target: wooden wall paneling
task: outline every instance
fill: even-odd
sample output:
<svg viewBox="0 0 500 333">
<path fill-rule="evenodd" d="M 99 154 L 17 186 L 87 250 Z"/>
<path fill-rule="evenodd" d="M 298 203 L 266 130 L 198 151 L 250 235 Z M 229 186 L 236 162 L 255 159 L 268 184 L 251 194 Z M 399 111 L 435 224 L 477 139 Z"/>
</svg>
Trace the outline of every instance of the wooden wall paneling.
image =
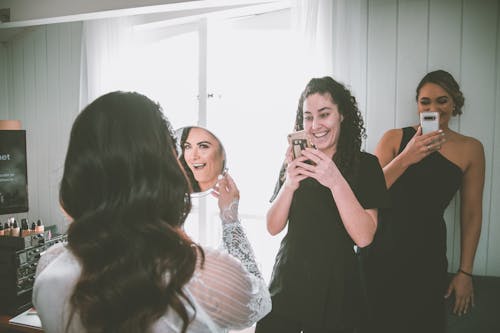
<svg viewBox="0 0 500 333">
<path fill-rule="evenodd" d="M 400 0 L 398 7 L 398 13 L 396 75 L 395 127 L 402 127 L 417 124 L 419 120 L 415 100 L 415 87 L 426 71 L 427 63 L 428 33 L 428 3 L 424 1 Z"/>
<path fill-rule="evenodd" d="M 48 104 L 48 97 L 47 82 L 48 78 L 47 55 L 47 30 L 44 25 L 32 33 L 35 35 L 35 83 L 36 89 L 33 96 L 36 105 L 34 117 L 36 132 L 35 131 L 36 138 L 37 178 L 39 186 L 39 190 L 37 194 L 37 199 L 39 203 L 38 211 L 36 215 L 31 217 L 34 219 L 41 219 L 45 223 L 49 223 L 51 219 L 51 208 L 54 198 L 48 194 L 48 190 L 50 186 L 49 170 L 51 143 L 49 139 L 50 128 L 50 124 L 53 120 L 50 114 L 51 109 Z"/>
<path fill-rule="evenodd" d="M 12 45 L 12 70 L 13 74 L 12 81 L 13 91 L 11 109 L 12 111 L 22 123 L 25 129 L 25 118 L 24 81 L 23 46 L 22 40 L 15 40 Z"/>
<path fill-rule="evenodd" d="M 36 121 L 37 110 L 35 100 L 36 89 L 35 84 L 35 38 L 32 32 L 24 36 L 19 41 L 22 46 L 23 52 L 23 56 L 20 60 L 23 67 L 24 89 L 22 93 L 24 100 L 24 121 L 23 126 L 26 130 L 27 144 L 27 152 L 28 186 L 29 208 L 28 219 L 32 220 L 32 214 L 36 215 L 39 209 L 39 201 L 38 203 L 39 193 L 37 165 L 39 162 L 38 138 L 40 134 L 40 128 Z"/>
<path fill-rule="evenodd" d="M 63 149 L 66 138 L 62 135 L 62 127 L 65 126 L 62 122 L 63 117 L 62 112 L 62 96 L 63 92 L 60 88 L 62 78 L 66 75 L 61 69 L 60 62 L 60 30 L 66 27 L 59 24 L 54 25 L 49 25 L 46 27 L 47 61 L 47 99 L 50 111 L 50 124 L 48 124 L 49 138 L 51 145 L 50 155 L 51 165 L 49 169 L 49 176 L 50 182 L 49 195 L 53 198 L 57 198 L 58 194 L 58 186 L 62 174 L 63 162 L 63 158 L 60 153 Z M 51 221 L 46 221 L 50 224 L 56 224 L 59 228 L 63 222 L 63 217 L 58 208 L 58 201 L 51 203 Z"/>
<path fill-rule="evenodd" d="M 7 72 L 7 47 L 2 43 L 0 43 L 0 119 L 9 119 L 8 114 L 8 91 L 7 86 L 8 82 L 7 77 L 8 73 Z"/>
<path fill-rule="evenodd" d="M 465 104 L 464 113 L 461 117 L 460 126 L 460 132 L 466 135 L 472 136 L 483 142 L 486 158 L 486 173 L 483 200 L 483 230 L 487 231 L 490 223 L 488 209 L 490 207 L 492 170 L 490 166 L 493 155 L 494 125 L 495 116 L 496 76 L 495 70 L 496 62 L 496 46 L 497 38 L 496 34 L 497 26 L 498 0 L 483 0 L 480 5 L 474 0 L 464 0 L 462 59 L 462 87 L 465 97 Z M 487 232 L 482 232 L 481 239 L 477 252 L 474 270 L 475 274 L 485 274 L 488 252 L 487 242 L 488 238 Z M 460 246 L 457 238 L 454 246 Z"/>
<path fill-rule="evenodd" d="M 429 14 L 429 37 L 428 60 L 428 71 L 432 71 L 438 69 L 442 69 L 451 73 L 460 84 L 461 72 L 462 30 L 462 0 L 431 0 Z M 459 195 L 457 194 L 452 200 L 446 210 L 444 216 L 447 227 L 447 254 L 449 261 L 449 269 L 455 271 L 459 263 L 459 250 L 457 254 L 455 243 L 460 232 L 460 212 Z M 458 131 L 460 118 L 454 116 L 449 123 L 451 129 Z"/>
<path fill-rule="evenodd" d="M 68 145 L 71 128 L 74 120 L 79 111 L 80 74 L 81 44 L 82 22 L 76 22 L 67 24 L 59 30 L 60 46 L 59 50 L 60 54 L 59 57 L 60 73 L 64 73 L 59 82 L 59 88 L 62 93 L 59 113 L 61 117 L 58 136 L 60 137 L 61 144 L 55 154 L 55 159 L 59 162 L 54 166 L 57 176 L 54 186 L 55 197 L 58 199 L 59 185 L 64 165 L 64 160 Z M 58 224 L 61 231 L 65 231 L 67 224 L 59 208 L 57 208 Z M 59 207 L 57 199 L 57 207 Z"/>
<path fill-rule="evenodd" d="M 497 9 L 496 49 L 495 55 L 496 63 L 496 96 L 494 106 L 494 137 L 492 146 L 493 156 L 490 163 L 485 166 L 491 169 L 491 197 L 487 211 L 489 210 L 489 223 L 487 227 L 484 227 L 483 232 L 487 238 L 487 244 L 486 275 L 500 276 L 500 197 L 500 107 L 500 4 Z"/>
<path fill-rule="evenodd" d="M 24 46 L 21 40 L 15 40 L 11 45 L 10 55 L 9 56 L 11 60 L 10 64 L 12 73 L 11 80 L 11 84 L 12 88 L 9 92 L 9 118 L 15 118 L 21 121 L 23 129 L 26 129 L 26 125 L 24 85 Z M 19 220 L 27 215 L 23 213 L 21 214 L 10 214 L 7 216 L 12 216 Z M 30 200 L 30 180 L 28 171 L 28 200 Z M 31 207 L 31 202 L 29 202 L 29 206 Z"/>
<path fill-rule="evenodd" d="M 13 55 L 13 46 L 11 42 L 10 44 L 6 44 L 6 67 L 7 73 L 6 71 L 7 88 L 6 92 L 7 96 L 7 103 L 8 111 L 7 109 L 8 118 L 13 119 L 15 118 L 20 120 L 18 115 L 14 111 L 14 103 L 13 99 L 14 93 L 14 77 L 13 70 L 14 66 Z"/>
<path fill-rule="evenodd" d="M 396 69 L 395 65 L 396 51 L 396 44 L 397 0 L 383 0 L 373 1 L 368 2 L 368 49 L 367 56 L 368 60 L 367 71 L 367 115 L 365 120 L 367 133 L 366 150 L 372 152 L 385 131 L 394 127 L 395 109 L 395 87 Z"/>
</svg>

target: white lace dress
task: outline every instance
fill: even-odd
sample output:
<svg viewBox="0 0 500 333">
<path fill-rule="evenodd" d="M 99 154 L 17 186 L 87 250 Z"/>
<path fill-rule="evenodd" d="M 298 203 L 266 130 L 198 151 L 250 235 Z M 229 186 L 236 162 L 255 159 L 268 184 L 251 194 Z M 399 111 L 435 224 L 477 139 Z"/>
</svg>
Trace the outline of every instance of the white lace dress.
<svg viewBox="0 0 500 333">
<path fill-rule="evenodd" d="M 267 314 L 271 309 L 271 301 L 268 289 L 257 267 L 252 249 L 238 219 L 227 221 L 227 216 L 223 216 L 223 238 L 224 250 L 205 249 L 205 261 L 203 270 L 198 263 L 193 277 L 184 288 L 196 308 L 196 316 L 188 327 L 188 333 L 226 332 L 230 329 L 241 329 L 250 326 Z M 40 259 L 33 291 L 33 303 L 37 310 L 46 333 L 63 333 L 70 313 L 69 298 L 81 272 L 80 264 L 71 252 L 61 243 L 50 248 Z M 169 311 L 154 324 L 151 332 L 181 332 L 182 322 L 174 311 Z M 84 332 L 76 314 L 71 323 L 70 332 Z"/>
</svg>

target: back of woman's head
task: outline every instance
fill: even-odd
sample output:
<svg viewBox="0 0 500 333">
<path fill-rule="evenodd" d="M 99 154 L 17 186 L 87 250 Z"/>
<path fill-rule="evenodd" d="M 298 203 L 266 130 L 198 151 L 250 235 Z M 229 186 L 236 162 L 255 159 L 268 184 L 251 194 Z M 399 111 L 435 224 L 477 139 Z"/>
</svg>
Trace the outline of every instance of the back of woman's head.
<svg viewBox="0 0 500 333">
<path fill-rule="evenodd" d="M 176 158 L 174 141 L 169 123 L 164 117 L 159 106 L 146 97 L 137 93 L 113 92 L 100 97 L 86 107 L 75 120 L 71 133 L 60 190 L 61 205 L 73 219 L 68 230 L 68 246 L 82 264 L 82 273 L 73 293 L 71 303 L 88 332 L 128 332 L 147 331 L 153 322 L 166 312 L 169 305 L 182 316 L 185 326 L 188 321 L 187 312 L 182 300 L 183 296 L 182 287 L 193 275 L 196 258 L 196 253 L 189 240 L 179 229 L 190 209 L 189 186 Z"/>
<path fill-rule="evenodd" d="M 446 71 L 442 70 L 436 70 L 426 74 L 419 83 L 416 90 L 416 100 L 418 101 L 420 90 L 426 83 L 430 83 L 437 84 L 447 92 L 453 100 L 454 104 L 453 114 L 454 116 L 462 114 L 462 108 L 464 104 L 465 99 L 463 94 L 458 83 L 450 73 Z"/>
</svg>

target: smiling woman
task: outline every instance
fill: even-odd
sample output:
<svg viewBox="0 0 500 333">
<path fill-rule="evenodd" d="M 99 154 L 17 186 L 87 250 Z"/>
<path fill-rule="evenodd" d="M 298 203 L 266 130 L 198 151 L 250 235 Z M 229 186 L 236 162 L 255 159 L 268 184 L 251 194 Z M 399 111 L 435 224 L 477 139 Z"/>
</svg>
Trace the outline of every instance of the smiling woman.
<svg viewBox="0 0 500 333">
<path fill-rule="evenodd" d="M 205 128 L 192 126 L 182 128 L 177 131 L 179 150 L 180 155 L 179 159 L 191 183 L 193 193 L 202 193 L 211 191 L 218 180 L 218 176 L 223 173 L 225 166 L 225 152 L 221 142 L 216 136 Z"/>
</svg>

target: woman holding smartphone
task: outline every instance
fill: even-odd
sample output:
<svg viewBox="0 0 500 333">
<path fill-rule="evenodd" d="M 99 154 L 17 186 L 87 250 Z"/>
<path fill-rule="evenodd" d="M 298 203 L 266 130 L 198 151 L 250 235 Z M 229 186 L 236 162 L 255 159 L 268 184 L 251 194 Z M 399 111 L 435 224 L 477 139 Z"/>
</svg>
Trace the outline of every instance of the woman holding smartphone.
<svg viewBox="0 0 500 333">
<path fill-rule="evenodd" d="M 450 117 L 462 114 L 464 98 L 459 86 L 451 74 L 441 69 L 427 74 L 418 85 L 416 92 L 418 113 L 433 111 L 439 114 L 439 130 L 422 135 L 422 126 L 417 125 L 400 129 L 392 129 L 385 133 L 376 148 L 375 153 L 381 164 L 392 201 L 391 209 L 381 211 L 380 224 L 382 228 L 387 226 L 391 239 L 383 245 L 386 240 L 375 241 L 371 273 L 375 303 L 374 309 L 380 325 L 380 331 L 391 332 L 446 332 L 445 298 L 454 295 L 453 312 L 459 315 L 466 314 L 474 303 L 472 276 L 474 258 L 480 234 L 482 219 L 482 199 L 485 171 L 485 158 L 482 144 L 477 140 L 451 130 L 449 126 Z M 460 189 L 461 245 L 460 267 L 448 284 L 446 249 L 446 227 L 443 217 L 444 211 L 458 189 Z"/>
<path fill-rule="evenodd" d="M 288 333 L 301 332 L 361 332 L 366 309 L 362 282 L 355 251 L 370 244 L 376 231 L 378 209 L 385 206 L 388 198 L 382 171 L 375 156 L 360 151 L 364 130 L 362 118 L 355 99 L 343 85 L 329 77 L 311 79 L 299 99 L 295 125 L 295 131 L 304 129 L 315 148 L 305 148 L 295 160 L 290 146 L 287 152 L 286 166 L 282 170 L 270 208 L 267 214 L 267 229 L 274 236 L 289 226 L 277 255 L 270 286 L 273 305 L 271 313 L 258 323 L 256 332 Z"/>
</svg>

